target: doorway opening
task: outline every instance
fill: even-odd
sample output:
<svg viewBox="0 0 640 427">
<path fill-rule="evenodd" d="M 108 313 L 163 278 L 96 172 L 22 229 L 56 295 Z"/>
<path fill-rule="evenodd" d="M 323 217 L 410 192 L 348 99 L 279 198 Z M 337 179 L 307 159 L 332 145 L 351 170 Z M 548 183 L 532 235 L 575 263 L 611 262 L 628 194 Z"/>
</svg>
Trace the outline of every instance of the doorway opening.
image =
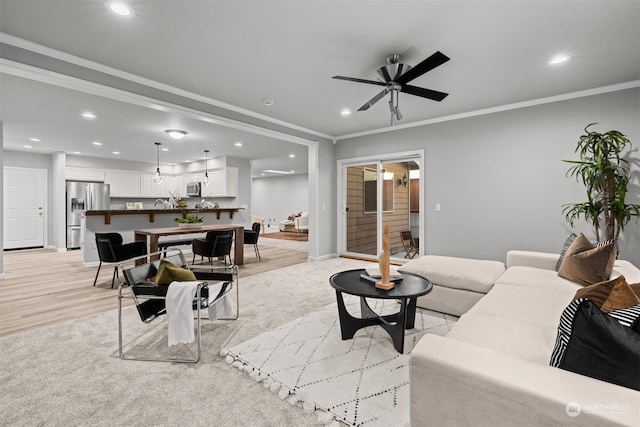
<svg viewBox="0 0 640 427">
<path fill-rule="evenodd" d="M 416 257 L 423 251 L 420 249 L 423 226 L 422 206 L 423 183 L 420 178 L 424 175 L 421 167 L 424 163 L 422 151 L 416 152 L 395 154 L 373 159 L 355 159 L 339 161 L 340 180 L 338 193 L 341 201 L 342 213 L 338 226 L 338 251 L 340 255 L 371 260 L 376 260 L 382 248 L 382 231 L 385 225 L 389 225 L 390 251 L 392 261 L 403 262 Z M 403 242 L 403 233 L 405 238 L 408 231 L 413 238 L 414 249 L 407 247 L 408 242 Z"/>
</svg>

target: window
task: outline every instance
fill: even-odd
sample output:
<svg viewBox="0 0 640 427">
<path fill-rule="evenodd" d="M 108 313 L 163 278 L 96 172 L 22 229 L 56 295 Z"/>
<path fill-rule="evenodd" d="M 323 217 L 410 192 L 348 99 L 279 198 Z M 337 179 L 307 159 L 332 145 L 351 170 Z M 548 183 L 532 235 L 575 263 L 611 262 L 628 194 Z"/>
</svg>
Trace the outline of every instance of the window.
<svg viewBox="0 0 640 427">
<path fill-rule="evenodd" d="M 364 201 L 364 213 L 377 213 L 377 177 L 378 173 L 375 169 L 363 168 Z M 393 182 L 394 174 L 390 172 L 382 172 L 383 178 L 382 192 L 383 196 L 382 205 L 383 212 L 393 212 L 394 208 L 394 191 Z"/>
</svg>

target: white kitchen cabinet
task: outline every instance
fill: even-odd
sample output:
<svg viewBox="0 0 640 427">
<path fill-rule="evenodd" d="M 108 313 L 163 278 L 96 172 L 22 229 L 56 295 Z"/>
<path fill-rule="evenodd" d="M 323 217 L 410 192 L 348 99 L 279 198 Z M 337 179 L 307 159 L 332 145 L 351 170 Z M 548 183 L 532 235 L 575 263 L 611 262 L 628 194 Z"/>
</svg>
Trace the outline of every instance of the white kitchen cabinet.
<svg viewBox="0 0 640 427">
<path fill-rule="evenodd" d="M 110 185 L 110 193 L 111 197 L 141 197 L 141 177 L 139 172 L 115 170 L 108 170 L 104 172 L 104 182 Z"/>
<path fill-rule="evenodd" d="M 202 197 L 237 197 L 237 180 L 238 172 L 237 168 L 228 167 L 224 169 L 209 171 L 208 175 L 211 183 L 207 186 L 202 185 L 201 190 Z"/>
<path fill-rule="evenodd" d="M 186 197 L 186 187 L 187 177 L 178 175 L 180 176 L 169 176 L 165 177 L 166 187 L 166 197 L 170 197 L 172 193 L 181 197 Z"/>
<path fill-rule="evenodd" d="M 76 181 L 104 182 L 105 178 L 105 174 L 103 170 L 99 170 L 88 168 L 66 167 L 65 170 L 65 180 Z"/>
<path fill-rule="evenodd" d="M 168 197 L 168 181 L 174 177 L 164 176 L 164 181 L 158 184 L 153 181 L 155 174 L 142 174 L 140 182 L 141 182 L 141 197 L 160 198 L 164 198 Z"/>
</svg>

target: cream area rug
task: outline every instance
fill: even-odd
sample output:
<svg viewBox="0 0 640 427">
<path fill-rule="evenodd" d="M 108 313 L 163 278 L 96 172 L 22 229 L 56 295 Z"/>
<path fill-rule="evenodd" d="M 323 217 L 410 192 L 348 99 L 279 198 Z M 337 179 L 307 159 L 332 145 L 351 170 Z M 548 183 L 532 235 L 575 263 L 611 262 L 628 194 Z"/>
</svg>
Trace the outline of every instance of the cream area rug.
<svg viewBox="0 0 640 427">
<path fill-rule="evenodd" d="M 245 372 L 283 400 L 300 407 L 306 412 L 319 411 L 319 421 L 328 424 L 338 421 L 355 426 L 376 426 L 385 427 L 409 425 L 409 354 L 418 340 L 426 333 L 446 335 L 456 321 L 455 317 L 421 309 L 417 309 L 415 328 L 406 331 L 404 354 L 397 353 L 388 334 L 379 326 L 363 328 L 357 332 L 353 339 L 342 341 L 337 307 L 334 303 L 249 340 L 230 349 L 226 357 L 227 362 Z M 389 314 L 398 311 L 399 304 L 392 300 L 369 300 L 369 304 L 378 314 Z M 349 295 L 346 299 L 347 308 L 352 315 L 359 316 L 360 299 Z"/>
</svg>

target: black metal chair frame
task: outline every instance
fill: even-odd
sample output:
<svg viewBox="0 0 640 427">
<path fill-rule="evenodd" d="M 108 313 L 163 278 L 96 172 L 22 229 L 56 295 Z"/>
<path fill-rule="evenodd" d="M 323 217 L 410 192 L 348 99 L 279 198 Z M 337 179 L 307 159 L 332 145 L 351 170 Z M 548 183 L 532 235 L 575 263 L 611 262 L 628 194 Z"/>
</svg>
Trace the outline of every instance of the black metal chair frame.
<svg viewBox="0 0 640 427">
<path fill-rule="evenodd" d="M 124 298 L 133 299 L 141 319 L 145 323 L 149 323 L 167 312 L 163 302 L 157 302 L 166 300 L 166 291 L 168 287 L 146 281 L 156 273 L 160 260 L 143 264 L 127 269 L 122 269 L 125 280 L 118 288 L 118 313 L 119 355 L 122 360 L 156 361 L 184 363 L 195 363 L 200 360 L 202 351 L 201 336 L 201 320 L 208 320 L 208 317 L 202 317 L 201 310 L 215 304 L 235 287 L 236 293 L 235 316 L 222 318 L 216 320 L 237 320 L 239 315 L 239 283 L 238 266 L 187 265 L 181 249 L 170 248 L 164 250 L 138 257 L 127 261 L 144 260 L 151 256 L 158 255 L 178 266 L 192 270 L 196 276 L 196 280 L 203 280 L 197 287 L 193 307 L 196 312 L 196 334 L 197 348 L 196 357 L 192 359 L 184 358 L 152 357 L 136 357 L 125 354 L 123 346 L 123 333 L 122 302 Z M 209 295 L 206 280 L 223 281 L 223 286 L 217 295 L 213 296 Z M 155 300 L 155 305 L 150 312 L 143 309 L 144 305 L 154 304 Z"/>
<path fill-rule="evenodd" d="M 251 230 L 244 230 L 244 244 L 252 244 L 254 248 L 254 251 L 258 259 L 261 261 L 261 257 L 258 246 L 258 241 L 261 225 L 257 222 L 253 222 Z"/>
<path fill-rule="evenodd" d="M 409 258 L 412 259 L 419 253 L 419 249 L 417 244 L 412 235 L 411 230 L 405 231 L 400 231 L 402 243 L 404 247 L 405 251 L 405 258 Z M 408 240 L 409 244 L 406 243 Z"/>
</svg>

